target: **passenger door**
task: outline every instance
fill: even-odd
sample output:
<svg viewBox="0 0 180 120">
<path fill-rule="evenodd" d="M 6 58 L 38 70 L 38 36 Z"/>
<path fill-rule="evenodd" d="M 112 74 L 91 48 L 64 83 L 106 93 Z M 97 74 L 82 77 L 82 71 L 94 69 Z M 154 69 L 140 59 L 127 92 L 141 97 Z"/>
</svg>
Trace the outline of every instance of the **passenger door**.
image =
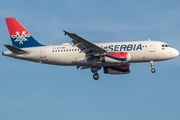
<svg viewBox="0 0 180 120">
<path fill-rule="evenodd" d="M 40 58 L 46 58 L 46 47 L 41 47 L 40 50 Z"/>
<path fill-rule="evenodd" d="M 153 41 L 149 41 L 149 52 L 155 52 L 155 42 Z"/>
</svg>

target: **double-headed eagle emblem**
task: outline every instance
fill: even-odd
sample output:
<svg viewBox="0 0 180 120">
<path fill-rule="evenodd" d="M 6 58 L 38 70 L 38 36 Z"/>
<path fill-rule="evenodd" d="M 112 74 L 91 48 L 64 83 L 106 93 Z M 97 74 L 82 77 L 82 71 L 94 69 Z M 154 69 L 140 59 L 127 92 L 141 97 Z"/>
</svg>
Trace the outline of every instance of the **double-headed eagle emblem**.
<svg viewBox="0 0 180 120">
<path fill-rule="evenodd" d="M 19 44 L 23 44 L 24 41 L 28 41 L 29 40 L 25 38 L 30 37 L 30 35 L 29 34 L 25 34 L 25 31 L 22 31 L 22 35 L 20 36 L 18 31 L 17 30 L 16 35 L 13 35 L 12 38 L 17 38 L 13 41 L 15 42 L 19 42 Z"/>
</svg>

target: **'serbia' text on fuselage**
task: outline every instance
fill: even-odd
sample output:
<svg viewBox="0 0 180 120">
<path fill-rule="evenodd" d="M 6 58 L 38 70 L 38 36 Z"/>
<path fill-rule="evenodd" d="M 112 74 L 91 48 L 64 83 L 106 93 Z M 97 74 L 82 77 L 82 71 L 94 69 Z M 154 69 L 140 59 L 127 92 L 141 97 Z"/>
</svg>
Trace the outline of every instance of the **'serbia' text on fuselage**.
<svg viewBox="0 0 180 120">
<path fill-rule="evenodd" d="M 131 51 L 142 50 L 142 45 L 141 44 L 135 45 L 137 44 L 130 44 L 126 45 L 116 45 L 102 46 L 100 47 L 102 48 L 109 51 Z M 144 47 L 148 47 L 146 46 L 148 45 L 144 46 Z"/>
</svg>

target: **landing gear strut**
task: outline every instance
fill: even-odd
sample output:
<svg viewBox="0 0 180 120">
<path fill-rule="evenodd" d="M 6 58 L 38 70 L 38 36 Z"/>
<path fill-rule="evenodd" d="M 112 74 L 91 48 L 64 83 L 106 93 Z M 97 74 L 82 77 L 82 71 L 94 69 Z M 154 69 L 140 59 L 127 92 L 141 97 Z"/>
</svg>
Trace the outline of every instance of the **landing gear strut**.
<svg viewBox="0 0 180 120">
<path fill-rule="evenodd" d="M 99 74 L 97 73 L 99 69 L 98 67 L 94 66 L 91 67 L 91 72 L 94 73 L 93 78 L 96 80 L 100 79 L 99 78 Z"/>
<path fill-rule="evenodd" d="M 154 67 L 153 61 L 150 61 L 151 67 L 152 68 L 151 71 L 152 73 L 156 73 L 154 72 L 156 71 Z"/>
</svg>

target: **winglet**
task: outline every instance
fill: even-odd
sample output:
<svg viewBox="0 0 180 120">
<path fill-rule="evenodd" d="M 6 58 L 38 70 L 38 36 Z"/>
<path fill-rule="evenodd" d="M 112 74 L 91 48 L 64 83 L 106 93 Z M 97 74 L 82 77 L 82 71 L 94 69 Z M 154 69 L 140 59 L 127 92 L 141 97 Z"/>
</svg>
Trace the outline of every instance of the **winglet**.
<svg viewBox="0 0 180 120">
<path fill-rule="evenodd" d="M 64 30 L 63 31 L 65 34 L 65 36 L 70 33 Z"/>
</svg>

